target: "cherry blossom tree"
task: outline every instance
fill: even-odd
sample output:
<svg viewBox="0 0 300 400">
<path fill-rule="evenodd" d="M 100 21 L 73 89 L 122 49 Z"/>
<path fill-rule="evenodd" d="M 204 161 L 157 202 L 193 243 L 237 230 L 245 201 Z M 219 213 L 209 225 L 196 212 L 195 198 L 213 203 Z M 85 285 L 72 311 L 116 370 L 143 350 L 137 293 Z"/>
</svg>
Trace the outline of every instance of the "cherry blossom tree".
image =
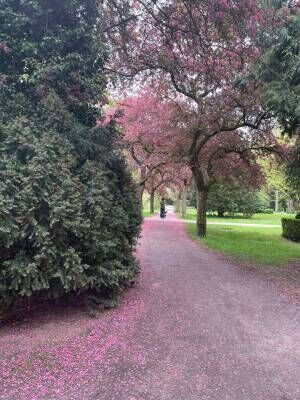
<svg viewBox="0 0 300 400">
<path fill-rule="evenodd" d="M 150 195 L 150 206 L 152 213 L 154 209 L 154 197 L 156 192 L 164 193 L 166 188 L 170 188 L 178 194 L 178 209 L 184 217 L 186 210 L 186 199 L 187 189 L 191 181 L 191 171 L 189 167 L 188 150 L 190 146 L 190 139 L 185 130 L 187 125 L 182 122 L 193 118 L 184 111 L 184 106 L 180 107 L 172 101 L 160 98 L 149 89 L 136 96 L 125 99 L 107 112 L 106 121 L 114 120 L 118 122 L 123 131 L 122 140 L 128 152 L 129 159 L 134 169 L 139 170 L 139 182 L 142 194 L 145 188 Z M 240 180 L 247 183 L 249 187 L 258 186 L 262 181 L 261 169 L 253 152 L 253 135 L 248 136 L 248 131 L 237 130 L 232 132 L 224 132 L 210 138 L 202 148 L 199 156 L 201 163 L 207 165 L 207 175 L 208 189 L 217 182 L 236 182 Z"/>
<path fill-rule="evenodd" d="M 151 197 L 151 203 L 153 206 L 154 196 L 156 191 L 163 186 L 180 180 L 182 175 L 182 160 L 177 157 L 175 151 L 176 145 L 172 122 L 175 111 L 174 107 L 170 102 L 164 101 L 157 96 L 150 90 L 145 89 L 135 96 L 129 97 L 120 101 L 113 107 L 107 110 L 105 118 L 106 123 L 113 121 L 117 122 L 121 128 L 122 132 L 121 140 L 128 156 L 129 161 L 133 170 L 137 171 L 140 200 L 142 201 L 142 197 L 145 189 L 147 189 Z"/>
<path fill-rule="evenodd" d="M 260 82 L 250 78 L 251 66 L 260 56 L 260 49 L 257 38 L 262 42 L 268 39 L 273 28 L 280 20 L 274 10 L 260 7 L 260 2 L 253 0 L 199 0 L 195 1 L 177 0 L 132 0 L 124 1 L 112 0 L 106 7 L 108 25 L 106 32 L 115 51 L 109 67 L 125 79 L 140 77 L 140 81 L 149 81 L 156 91 L 177 103 L 183 110 L 179 126 L 188 139 L 184 157 L 187 161 L 192 172 L 198 193 L 197 232 L 200 236 L 206 235 L 206 206 L 210 180 L 211 161 L 203 156 L 208 143 L 217 136 L 234 132 L 241 137 L 241 143 L 236 154 L 245 154 L 246 143 L 248 148 L 269 150 L 277 145 L 271 133 L 270 116 L 261 106 Z M 220 154 L 234 153 L 234 149 L 225 148 Z"/>
<path fill-rule="evenodd" d="M 186 191 L 188 184 L 191 180 L 191 175 L 190 171 L 186 166 L 175 163 L 169 163 L 168 165 L 164 165 L 155 172 L 146 183 L 146 188 L 150 196 L 150 212 L 153 213 L 154 211 L 154 202 L 155 194 L 157 193 L 164 197 L 168 195 L 169 191 L 180 194 L 183 198 L 183 194 L 187 192 Z M 181 211 L 186 210 L 186 199 L 182 200 Z"/>
</svg>

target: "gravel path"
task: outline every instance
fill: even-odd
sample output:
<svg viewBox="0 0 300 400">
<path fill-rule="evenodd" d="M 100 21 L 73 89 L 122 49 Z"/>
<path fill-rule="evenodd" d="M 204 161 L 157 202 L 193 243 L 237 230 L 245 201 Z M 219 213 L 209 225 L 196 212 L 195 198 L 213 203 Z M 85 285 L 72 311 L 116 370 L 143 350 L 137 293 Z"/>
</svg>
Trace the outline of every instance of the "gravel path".
<svg viewBox="0 0 300 400">
<path fill-rule="evenodd" d="M 299 306 L 281 295 L 270 283 L 255 273 L 225 262 L 218 256 L 201 248 L 187 237 L 183 224 L 179 223 L 174 214 L 169 214 L 167 220 L 161 221 L 156 217 L 146 220 L 138 253 L 142 268 L 142 272 L 136 286 L 124 295 L 120 307 L 100 315 L 95 319 L 90 319 L 83 313 L 65 310 L 59 314 L 46 315 L 19 325 L 4 327 L 0 333 L 0 399 L 13 400 L 67 399 L 130 400 L 300 400 L 300 331 Z"/>
</svg>

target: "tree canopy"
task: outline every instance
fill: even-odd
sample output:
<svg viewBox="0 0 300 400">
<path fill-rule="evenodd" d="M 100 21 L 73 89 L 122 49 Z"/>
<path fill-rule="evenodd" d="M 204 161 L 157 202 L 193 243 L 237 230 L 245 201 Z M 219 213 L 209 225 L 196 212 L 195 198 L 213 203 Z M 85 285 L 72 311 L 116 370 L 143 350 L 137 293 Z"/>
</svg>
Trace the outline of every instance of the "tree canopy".
<svg viewBox="0 0 300 400">
<path fill-rule="evenodd" d="M 170 2 L 146 0 L 128 1 L 106 2 L 105 9 L 108 23 L 107 34 L 111 46 L 115 51 L 110 64 L 112 70 L 117 71 L 122 80 L 138 78 L 139 84 L 146 81 L 161 96 L 174 102 L 178 108 L 178 126 L 186 138 L 184 151 L 182 155 L 190 169 L 197 187 L 198 199 L 197 231 L 200 236 L 206 235 L 206 219 L 207 197 L 211 182 L 211 158 L 203 155 L 214 146 L 218 157 L 225 158 L 228 153 L 241 158 L 251 150 L 268 151 L 276 148 L 277 144 L 272 131 L 271 114 L 263 108 L 261 82 L 250 72 L 261 55 L 262 49 L 258 38 L 265 42 L 272 34 L 272 30 L 281 22 L 281 14 L 272 8 L 262 7 L 260 2 L 251 0 L 236 2 L 216 0 L 188 2 L 176 0 Z"/>
<path fill-rule="evenodd" d="M 300 125 L 300 9 L 296 7 L 289 10 L 289 16 L 285 24 L 278 32 L 278 37 L 276 43 L 271 46 L 264 54 L 259 65 L 260 76 L 265 83 L 264 92 L 264 99 L 267 107 L 274 112 L 280 123 L 284 132 L 291 135 L 299 133 Z"/>
</svg>

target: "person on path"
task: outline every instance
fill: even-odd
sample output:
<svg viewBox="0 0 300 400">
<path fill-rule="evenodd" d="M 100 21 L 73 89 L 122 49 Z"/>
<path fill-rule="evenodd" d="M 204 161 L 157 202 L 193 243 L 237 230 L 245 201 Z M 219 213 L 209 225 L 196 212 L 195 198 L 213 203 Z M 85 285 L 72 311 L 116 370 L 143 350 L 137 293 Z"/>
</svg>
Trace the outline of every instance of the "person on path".
<svg viewBox="0 0 300 400">
<path fill-rule="evenodd" d="M 163 197 L 160 204 L 160 218 L 162 218 L 162 219 L 166 217 L 166 212 L 165 201 Z"/>
</svg>

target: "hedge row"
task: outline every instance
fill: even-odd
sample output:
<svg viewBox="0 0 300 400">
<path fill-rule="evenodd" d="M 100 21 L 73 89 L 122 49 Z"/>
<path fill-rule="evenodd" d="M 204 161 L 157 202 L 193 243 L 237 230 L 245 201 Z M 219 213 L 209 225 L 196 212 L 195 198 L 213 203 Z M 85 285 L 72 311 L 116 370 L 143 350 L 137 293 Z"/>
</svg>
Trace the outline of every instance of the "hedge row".
<svg viewBox="0 0 300 400">
<path fill-rule="evenodd" d="M 295 241 L 300 241 L 300 220 L 298 219 L 292 219 L 284 218 L 282 219 L 283 237 L 285 237 L 287 239 Z"/>
<path fill-rule="evenodd" d="M 105 127 L 97 123 L 102 117 L 102 108 L 94 105 L 106 102 L 106 75 L 103 71 L 107 58 L 107 49 L 95 27 L 103 17 L 97 1 L 67 0 L 28 0 L 24 1 L 0 0 L 0 15 L 0 293 L 0 312 L 31 298 L 58 298 L 69 294 L 88 293 L 94 296 L 111 296 L 118 292 L 132 280 L 138 271 L 133 252 L 140 230 L 141 216 L 134 184 L 118 147 L 119 135 L 114 126 Z"/>
</svg>

